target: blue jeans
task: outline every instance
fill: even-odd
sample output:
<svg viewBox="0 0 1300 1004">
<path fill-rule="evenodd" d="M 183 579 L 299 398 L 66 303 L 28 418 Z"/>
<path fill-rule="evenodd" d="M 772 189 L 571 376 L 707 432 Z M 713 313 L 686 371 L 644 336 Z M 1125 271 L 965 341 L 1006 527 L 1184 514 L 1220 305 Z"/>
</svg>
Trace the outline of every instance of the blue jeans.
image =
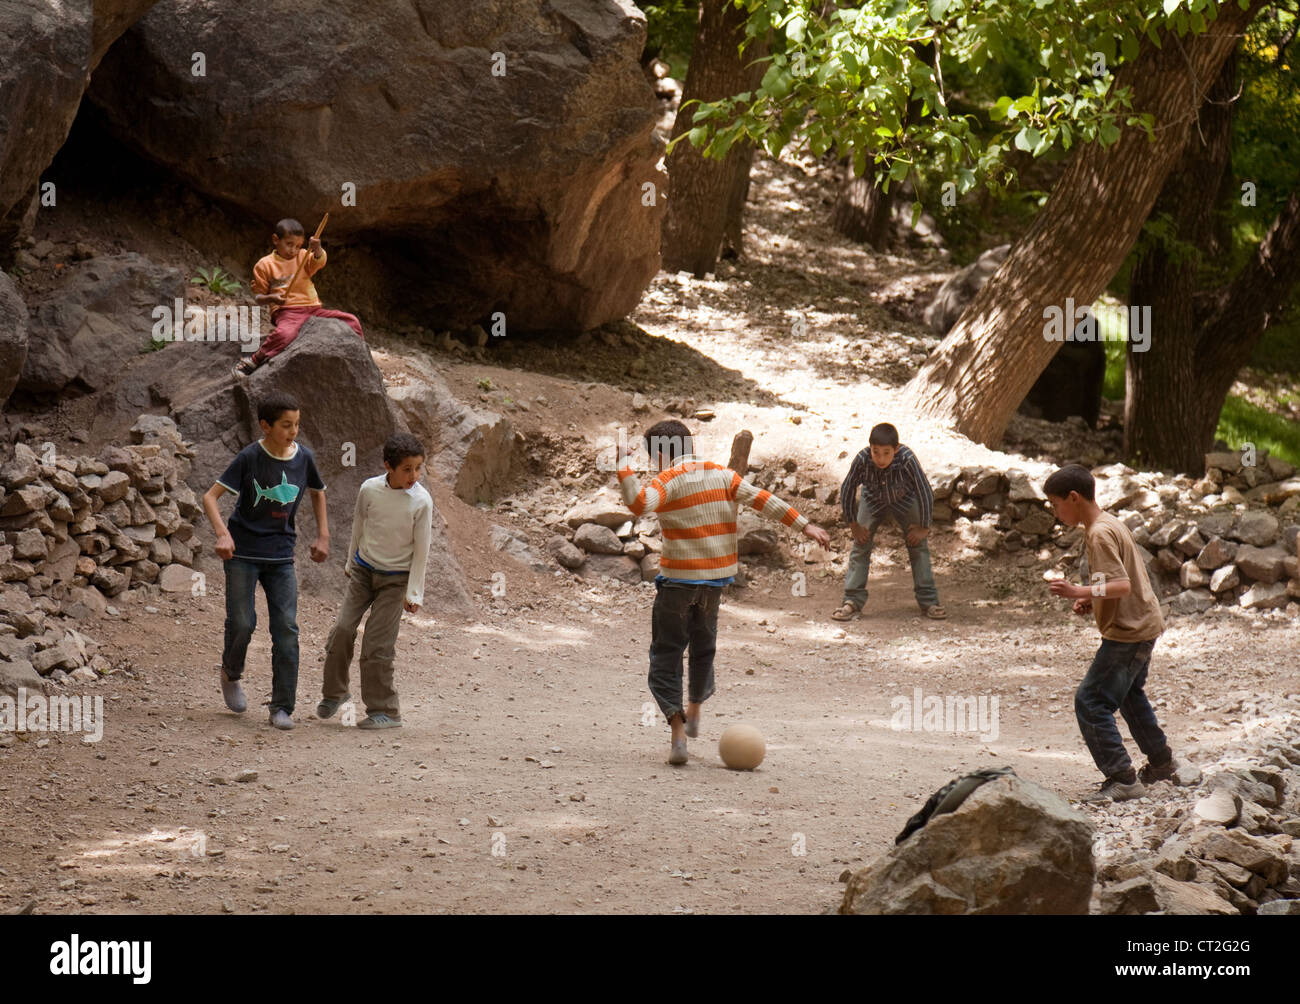
<svg viewBox="0 0 1300 1004">
<path fill-rule="evenodd" d="M 1125 773 L 1133 767 L 1114 719 L 1117 710 L 1123 715 L 1134 741 L 1149 760 L 1166 751 L 1167 742 L 1144 691 L 1144 687 L 1155 640 L 1127 643 L 1104 639 L 1075 695 L 1076 717 L 1085 742 L 1097 766 L 1107 778 Z"/>
<path fill-rule="evenodd" d="M 716 648 L 717 620 L 722 589 L 718 586 L 684 584 L 664 581 L 656 583 L 656 596 L 652 616 L 652 637 L 650 651 L 649 687 L 662 713 L 671 721 L 674 714 L 685 715 L 682 702 L 683 653 L 689 649 L 689 702 L 703 703 L 715 691 L 713 665 Z"/>
<path fill-rule="evenodd" d="M 864 496 L 859 503 L 857 518 L 858 523 L 866 527 L 870 536 L 866 544 L 855 544 L 851 551 L 846 572 L 843 600 L 860 610 L 866 605 L 868 594 L 866 588 L 876 529 L 888 518 L 893 518 L 905 535 L 908 525 L 919 525 L 921 521 L 919 501 L 913 498 L 900 510 L 886 510 L 873 518 Z M 928 540 L 923 540 L 917 547 L 907 547 L 916 601 L 923 608 L 938 604 L 938 593 L 934 582 Z"/>
<path fill-rule="evenodd" d="M 226 614 L 222 667 L 227 677 L 233 680 L 242 678 L 247 649 L 256 625 L 255 590 L 259 580 L 267 599 L 272 643 L 272 692 L 270 706 L 272 712 L 279 709 L 291 714 L 295 708 L 299 657 L 298 632 L 296 621 L 297 584 L 293 562 L 273 563 L 255 562 L 234 558 L 224 562 L 225 578 Z"/>
</svg>

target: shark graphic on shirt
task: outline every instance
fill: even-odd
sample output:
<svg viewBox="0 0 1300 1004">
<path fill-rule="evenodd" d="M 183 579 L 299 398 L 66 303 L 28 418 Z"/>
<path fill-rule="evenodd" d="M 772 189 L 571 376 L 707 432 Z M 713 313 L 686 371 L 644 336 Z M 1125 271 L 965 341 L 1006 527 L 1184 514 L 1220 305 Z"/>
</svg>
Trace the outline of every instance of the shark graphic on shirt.
<svg viewBox="0 0 1300 1004">
<path fill-rule="evenodd" d="M 297 498 L 300 491 L 299 487 L 288 482 L 286 474 L 282 472 L 282 479 L 281 484 L 265 488 L 259 485 L 254 477 L 253 484 L 255 491 L 255 497 L 254 506 L 258 505 L 264 498 L 280 504 L 287 505 L 291 503 Z"/>
</svg>

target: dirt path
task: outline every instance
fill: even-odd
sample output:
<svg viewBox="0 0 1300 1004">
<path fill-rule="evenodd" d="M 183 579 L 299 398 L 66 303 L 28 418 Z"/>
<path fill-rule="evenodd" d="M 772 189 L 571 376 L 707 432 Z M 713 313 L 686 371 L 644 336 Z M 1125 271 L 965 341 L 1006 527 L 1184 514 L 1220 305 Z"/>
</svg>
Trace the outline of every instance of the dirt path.
<svg viewBox="0 0 1300 1004">
<path fill-rule="evenodd" d="M 1094 782 L 1094 772 L 1073 723 L 1071 690 L 1095 647 L 1090 631 L 1030 599 L 992 600 L 976 574 L 940 574 L 952 619 L 939 625 L 916 616 L 901 548 L 890 547 L 894 562 L 873 590 L 869 617 L 843 629 L 823 617 L 836 596 L 833 582 L 813 580 L 807 597 L 790 597 L 786 572 L 769 571 L 721 611 L 717 687 L 687 768 L 666 767 L 666 726 L 643 727 L 650 588 L 560 585 L 549 612 L 507 609 L 469 625 L 446 625 L 417 614 L 402 629 L 399 677 L 407 728 L 375 736 L 314 719 L 323 639 L 333 617 L 333 605 L 305 597 L 300 609 L 303 652 L 296 731 L 271 730 L 258 706 L 269 694 L 269 643 L 261 632 L 250 651 L 248 714 L 225 712 L 215 681 L 222 613 L 220 596 L 123 605 L 125 619 L 100 634 L 135 664 L 90 689 L 105 696 L 106 734 L 96 746 L 58 733 L 41 749 L 34 734 L 6 749 L 0 795 L 8 824 L 0 833 L 0 909 L 35 900 L 41 912 L 820 912 L 837 902 L 839 873 L 880 854 L 923 799 L 954 773 L 1003 762 L 1042 784 L 1076 795 Z M 1297 689 L 1296 671 L 1283 663 L 1295 631 L 1229 619 L 1174 625 L 1161 644 L 1150 688 L 1170 735 L 1185 743 L 1204 718 L 1192 711 L 1209 694 Z M 911 697 L 916 686 L 926 694 L 999 697 L 998 737 L 890 730 L 891 697 Z M 716 758 L 716 736 L 739 719 L 757 724 L 767 736 L 769 758 L 756 772 L 728 772 Z M 1232 652 L 1258 653 L 1246 669 Z"/>
</svg>

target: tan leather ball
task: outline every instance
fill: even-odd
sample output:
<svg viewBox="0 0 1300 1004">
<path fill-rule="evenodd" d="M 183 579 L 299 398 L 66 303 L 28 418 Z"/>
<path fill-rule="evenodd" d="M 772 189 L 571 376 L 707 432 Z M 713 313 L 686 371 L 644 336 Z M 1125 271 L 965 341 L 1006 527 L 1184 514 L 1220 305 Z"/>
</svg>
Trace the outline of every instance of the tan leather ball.
<svg viewBox="0 0 1300 1004">
<path fill-rule="evenodd" d="M 728 727 L 723 731 L 719 740 L 719 754 L 725 765 L 732 769 L 753 769 L 760 765 L 765 757 L 766 747 L 762 734 L 754 727 L 746 724 L 736 724 Z"/>
</svg>

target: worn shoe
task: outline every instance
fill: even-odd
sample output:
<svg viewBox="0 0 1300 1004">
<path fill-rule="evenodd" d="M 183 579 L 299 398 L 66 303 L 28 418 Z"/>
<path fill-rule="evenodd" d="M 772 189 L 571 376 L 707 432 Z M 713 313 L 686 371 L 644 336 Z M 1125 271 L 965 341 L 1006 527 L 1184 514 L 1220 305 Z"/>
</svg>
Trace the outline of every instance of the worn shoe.
<svg viewBox="0 0 1300 1004">
<path fill-rule="evenodd" d="M 672 742 L 668 762 L 671 765 L 685 765 L 688 761 L 687 742 L 683 739 Z"/>
<path fill-rule="evenodd" d="M 287 712 L 282 709 L 271 709 L 269 721 L 272 726 L 281 730 L 290 730 L 294 728 L 295 724 Z"/>
<path fill-rule="evenodd" d="M 318 704 L 316 711 L 318 719 L 327 719 L 333 716 L 337 711 L 339 707 L 351 699 L 351 695 L 349 694 L 340 699 L 327 699 L 323 698 Z"/>
<path fill-rule="evenodd" d="M 923 613 L 927 618 L 939 620 L 946 619 L 948 615 L 945 609 L 941 606 L 936 604 L 922 608 Z"/>
<path fill-rule="evenodd" d="M 403 723 L 399 720 L 382 713 L 370 714 L 364 719 L 358 722 L 356 726 L 358 729 L 373 730 L 403 727 Z"/>
<path fill-rule="evenodd" d="M 1108 778 L 1097 791 L 1079 800 L 1083 803 L 1100 803 L 1108 801 L 1120 802 L 1143 797 L 1148 793 L 1140 780 L 1136 780 L 1130 784 L 1115 778 Z"/>
<path fill-rule="evenodd" d="M 850 621 L 858 618 L 861 610 L 850 603 L 845 602 L 830 615 L 832 619 L 838 621 Z"/>
<path fill-rule="evenodd" d="M 252 362 L 252 357 L 245 357 L 233 366 L 232 373 L 236 378 L 240 378 L 245 377 L 253 373 L 256 368 L 256 364 Z"/>
<path fill-rule="evenodd" d="M 238 713 L 245 713 L 247 706 L 246 699 L 239 679 L 232 680 L 228 678 L 223 670 L 219 670 L 221 687 L 222 692 L 225 703 L 229 710 Z"/>
<path fill-rule="evenodd" d="M 1149 762 L 1142 767 L 1138 773 L 1139 780 L 1144 784 L 1151 784 L 1162 781 L 1172 780 L 1174 775 L 1181 765 L 1172 757 L 1166 765 L 1154 766 Z"/>
</svg>

